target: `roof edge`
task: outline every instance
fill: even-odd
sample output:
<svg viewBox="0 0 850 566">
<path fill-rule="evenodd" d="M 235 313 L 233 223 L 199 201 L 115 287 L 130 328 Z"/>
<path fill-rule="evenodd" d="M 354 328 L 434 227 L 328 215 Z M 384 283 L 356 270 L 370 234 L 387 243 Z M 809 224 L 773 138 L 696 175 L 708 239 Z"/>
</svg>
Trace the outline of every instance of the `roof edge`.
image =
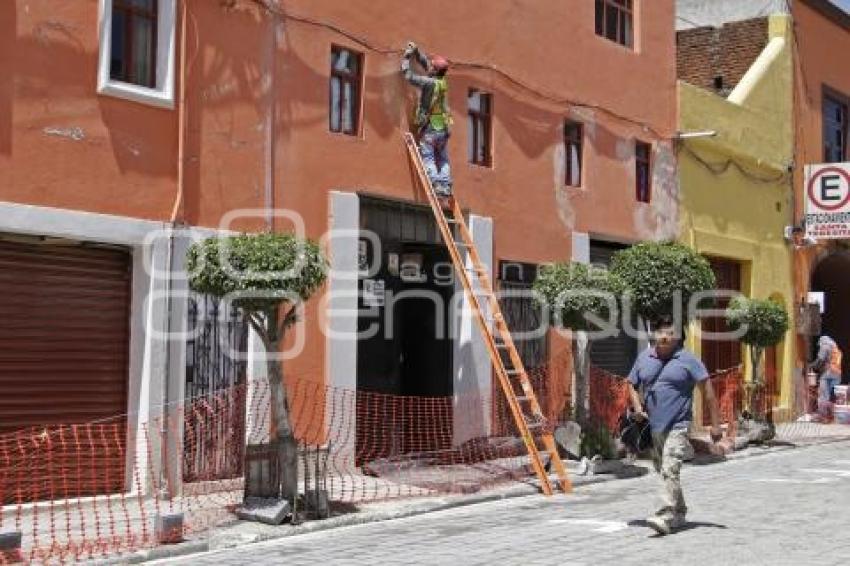
<svg viewBox="0 0 850 566">
<path fill-rule="evenodd" d="M 850 31 L 850 15 L 842 9 L 832 3 L 828 0 L 798 0 L 814 10 L 827 19 Z"/>
</svg>

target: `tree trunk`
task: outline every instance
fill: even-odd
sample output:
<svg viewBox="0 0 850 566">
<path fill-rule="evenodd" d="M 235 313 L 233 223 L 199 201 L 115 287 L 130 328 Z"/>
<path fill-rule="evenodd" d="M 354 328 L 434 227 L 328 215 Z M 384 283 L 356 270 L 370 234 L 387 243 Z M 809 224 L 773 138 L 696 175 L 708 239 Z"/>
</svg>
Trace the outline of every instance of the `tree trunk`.
<svg viewBox="0 0 850 566">
<path fill-rule="evenodd" d="M 298 476 L 297 444 L 289 417 L 289 405 L 283 379 L 282 365 L 276 358 L 279 354 L 280 342 L 272 342 L 269 347 L 267 363 L 271 397 L 271 418 L 274 428 L 273 445 L 277 447 L 278 453 L 278 468 L 280 476 L 281 492 L 282 497 L 294 505 L 297 496 Z"/>
<path fill-rule="evenodd" d="M 764 349 L 756 346 L 751 346 L 750 348 L 752 367 L 752 373 L 751 396 L 749 402 L 749 411 L 756 417 L 763 418 L 763 407 L 755 407 L 755 402 L 759 400 L 759 396 L 763 388 L 763 382 L 761 372 L 761 360 Z"/>
<path fill-rule="evenodd" d="M 590 359 L 589 354 L 590 348 L 586 332 L 573 331 L 572 348 L 572 354 L 574 373 L 574 387 L 575 397 L 573 401 L 574 409 L 574 417 L 577 423 L 583 427 L 586 426 L 588 417 L 588 404 Z"/>
</svg>

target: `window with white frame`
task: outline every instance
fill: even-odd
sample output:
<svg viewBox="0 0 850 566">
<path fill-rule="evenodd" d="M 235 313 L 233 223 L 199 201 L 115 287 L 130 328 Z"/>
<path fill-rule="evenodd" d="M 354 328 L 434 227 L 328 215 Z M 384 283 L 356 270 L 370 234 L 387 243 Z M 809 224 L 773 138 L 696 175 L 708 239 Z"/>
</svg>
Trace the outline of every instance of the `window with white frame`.
<svg viewBox="0 0 850 566">
<path fill-rule="evenodd" d="M 174 59 L 176 0 L 100 0 L 100 51 L 98 75 L 98 93 L 169 108 L 174 106 Z"/>
<path fill-rule="evenodd" d="M 596 34 L 626 47 L 633 48 L 634 42 L 634 11 L 633 0 L 595 0 L 595 24 Z"/>
</svg>

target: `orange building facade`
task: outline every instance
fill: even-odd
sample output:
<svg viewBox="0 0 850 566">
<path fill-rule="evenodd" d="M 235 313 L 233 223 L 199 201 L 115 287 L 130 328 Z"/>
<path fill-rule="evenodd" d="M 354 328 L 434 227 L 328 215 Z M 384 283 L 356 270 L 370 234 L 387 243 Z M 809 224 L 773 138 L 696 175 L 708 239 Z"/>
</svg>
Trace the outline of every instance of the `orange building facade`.
<svg viewBox="0 0 850 566">
<path fill-rule="evenodd" d="M 842 64 L 841 53 L 850 48 L 850 15 L 828 2 L 815 0 L 794 2 L 793 9 L 797 37 L 795 99 L 797 122 L 796 143 L 795 206 L 797 223 L 802 226 L 805 216 L 805 166 L 827 163 L 850 163 L 850 152 L 847 147 L 850 100 L 850 75 Z M 850 280 L 850 258 L 847 239 L 820 240 L 817 245 L 800 247 L 796 252 L 794 269 L 795 286 L 798 291 L 798 307 L 820 298 L 808 295 L 816 292 L 823 300 L 821 317 L 806 316 L 803 309 L 799 314 L 802 333 L 798 343 L 798 362 L 800 367 L 812 358 L 818 334 L 826 334 L 834 338 L 844 352 L 850 351 L 850 302 L 847 291 Z M 850 375 L 850 364 L 845 359 L 843 375 Z"/>
<path fill-rule="evenodd" d="M 201 377 L 200 338 L 191 332 L 209 314 L 205 300 L 190 296 L 183 276 L 168 283 L 161 272 L 181 272 L 187 242 L 225 230 L 298 230 L 324 245 L 333 267 L 325 290 L 307 306 L 305 322 L 293 331 L 286 373 L 334 387 L 394 394 L 490 398 L 493 387 L 486 351 L 453 280 L 437 287 L 447 263 L 400 136 L 409 129 L 416 94 L 399 73 L 400 52 L 408 39 L 451 60 L 449 100 L 455 122 L 450 148 L 457 198 L 469 212 L 473 235 L 494 276 L 503 288 L 528 289 L 538 264 L 568 260 L 605 262 L 620 245 L 676 237 L 679 194 L 673 141 L 676 129 L 676 66 L 673 0 L 559 3 L 438 0 L 422 10 L 388 0 L 367 2 L 218 0 L 98 1 L 13 0 L 0 7 L 0 260 L 18 275 L 5 275 L 6 301 L 41 278 L 58 278 L 74 288 L 77 309 L 44 311 L 79 322 L 81 330 L 103 328 L 90 310 L 104 279 L 117 302 L 110 323 L 124 331 L 110 349 L 82 338 L 69 346 L 102 361 L 59 380 L 74 403 L 57 403 L 48 418 L 55 423 L 103 417 L 122 408 L 138 424 L 164 404 L 262 374 L 250 360 L 223 382 Z M 0 398 L 27 397 L 22 371 L 47 385 L 57 381 L 43 348 L 15 342 L 33 355 L 0 363 L 9 385 Z M 540 335 L 522 351 L 529 365 L 544 365 L 566 352 L 566 340 Z M 388 303 L 397 313 L 393 338 L 361 339 L 358 334 L 372 317 L 384 321 Z M 472 414 L 466 423 L 454 422 L 455 443 L 489 432 L 487 414 Z M 600 365 L 620 369 L 637 345 L 615 344 Z M 76 326 L 60 331 L 32 330 L 41 344 L 62 342 Z M 110 407 L 87 405 L 86 398 L 109 383 Z M 436 309 L 416 301 L 422 294 L 447 301 Z M 26 403 L 7 410 L 15 418 L 30 419 Z M 515 316 L 521 326 L 530 303 L 518 302 Z"/>
</svg>

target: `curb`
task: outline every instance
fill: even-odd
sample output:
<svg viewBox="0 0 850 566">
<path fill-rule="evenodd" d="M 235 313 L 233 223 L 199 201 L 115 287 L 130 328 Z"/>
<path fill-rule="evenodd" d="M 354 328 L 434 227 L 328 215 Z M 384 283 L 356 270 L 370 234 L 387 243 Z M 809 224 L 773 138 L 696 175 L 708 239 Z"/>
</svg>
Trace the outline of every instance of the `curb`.
<svg viewBox="0 0 850 566">
<path fill-rule="evenodd" d="M 461 496 L 450 499 L 431 499 L 394 511 L 377 511 L 369 513 L 345 515 L 284 528 L 272 533 L 258 533 L 246 535 L 240 540 L 227 543 L 228 534 L 221 535 L 224 541 L 216 544 L 214 535 L 203 540 L 190 541 L 133 552 L 119 557 L 92 561 L 88 563 L 99 566 L 109 566 L 121 564 L 137 564 L 150 561 L 181 557 L 193 554 L 235 548 L 252 544 L 340 528 L 387 521 L 411 517 L 490 502 L 540 495 L 538 487 L 528 484 L 523 484 L 501 492 Z M 583 480 L 574 483 L 574 487 L 578 487 L 609 482 L 618 479 L 611 475 L 579 476 Z M 237 540 L 239 535 L 229 535 Z"/>
<path fill-rule="evenodd" d="M 335 529 L 412 517 L 490 502 L 540 495 L 538 487 L 528 484 L 522 484 L 500 492 L 460 496 L 450 499 L 431 499 L 394 511 L 377 511 L 369 513 L 344 515 L 320 521 L 309 522 L 268 533 L 232 534 L 219 534 L 222 540 L 216 542 L 216 535 L 209 536 L 204 540 L 196 540 L 139 551 L 119 557 L 88 562 L 100 566 L 108 566 L 120 564 L 135 564 L 213 551 L 231 549 L 252 544 Z M 793 450 L 844 442 L 848 442 L 848 438 L 837 438 L 799 445 L 784 445 L 768 447 L 758 451 L 734 452 L 718 464 L 748 459 Z M 611 473 L 595 476 L 574 476 L 575 488 L 635 478 L 619 478 Z"/>
</svg>

